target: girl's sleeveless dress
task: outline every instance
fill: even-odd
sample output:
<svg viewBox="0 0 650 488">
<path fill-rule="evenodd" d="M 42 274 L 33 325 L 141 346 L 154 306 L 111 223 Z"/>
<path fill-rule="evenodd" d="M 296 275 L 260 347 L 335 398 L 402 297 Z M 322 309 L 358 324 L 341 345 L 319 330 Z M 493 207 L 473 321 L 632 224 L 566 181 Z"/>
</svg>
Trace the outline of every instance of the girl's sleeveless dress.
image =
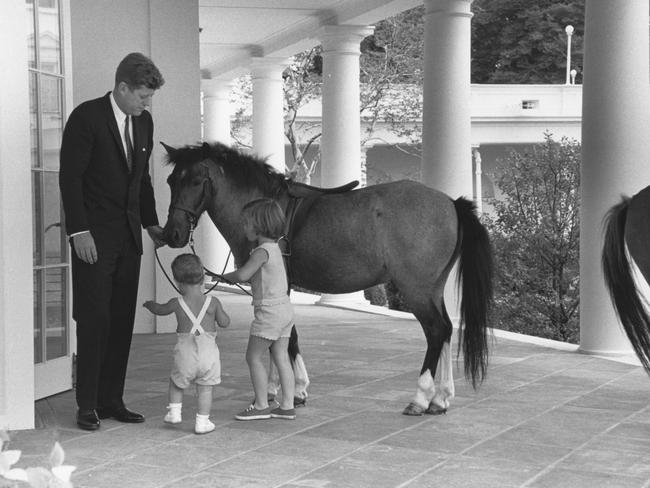
<svg viewBox="0 0 650 488">
<path fill-rule="evenodd" d="M 253 250 L 263 248 L 268 254 L 268 261 L 251 277 L 251 286 L 253 297 L 254 319 L 251 325 L 251 335 L 274 341 L 282 337 L 290 337 L 291 329 L 293 322 L 293 308 L 287 293 L 288 289 L 287 277 L 281 252 L 277 243 L 271 242 L 262 244 Z"/>
</svg>

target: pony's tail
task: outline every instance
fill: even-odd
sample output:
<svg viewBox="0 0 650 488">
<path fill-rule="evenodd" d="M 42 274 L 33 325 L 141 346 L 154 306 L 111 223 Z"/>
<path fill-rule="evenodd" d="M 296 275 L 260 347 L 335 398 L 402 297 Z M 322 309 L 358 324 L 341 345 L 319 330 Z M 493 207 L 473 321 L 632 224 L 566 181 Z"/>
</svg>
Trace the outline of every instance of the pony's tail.
<svg viewBox="0 0 650 488">
<path fill-rule="evenodd" d="M 307 389 L 310 383 L 308 373 L 298 345 L 298 337 L 295 323 L 292 328 L 288 346 L 288 352 L 291 362 L 295 380 L 294 399 L 294 406 L 300 406 L 305 405 L 308 394 Z"/>
<path fill-rule="evenodd" d="M 622 201 L 610 209 L 604 218 L 604 228 L 605 232 L 602 253 L 602 265 L 604 280 L 615 310 L 626 333 L 638 357 L 646 371 L 650 373 L 650 319 L 647 314 L 635 284 L 631 267 L 626 254 L 625 233 L 625 223 L 631 199 L 625 196 Z"/>
<path fill-rule="evenodd" d="M 459 351 L 463 350 L 465 375 L 472 383 L 474 390 L 482 382 L 487 372 L 488 358 L 488 320 L 493 297 L 493 263 L 492 248 L 487 230 L 479 221 L 474 203 L 464 198 L 457 198 L 454 203 L 459 222 L 459 247 L 458 286 L 461 290 L 459 338 Z"/>
<path fill-rule="evenodd" d="M 288 345 L 288 352 L 292 365 L 296 362 L 296 357 L 300 354 L 300 350 L 298 344 L 298 337 L 296 328 L 295 323 L 292 327 Z"/>
</svg>

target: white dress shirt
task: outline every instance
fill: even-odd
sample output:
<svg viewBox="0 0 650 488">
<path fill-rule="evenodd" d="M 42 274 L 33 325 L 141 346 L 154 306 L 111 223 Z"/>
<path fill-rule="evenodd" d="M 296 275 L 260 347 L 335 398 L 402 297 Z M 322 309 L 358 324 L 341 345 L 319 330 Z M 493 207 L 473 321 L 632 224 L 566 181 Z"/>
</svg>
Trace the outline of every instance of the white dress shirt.
<svg viewBox="0 0 650 488">
<path fill-rule="evenodd" d="M 115 100 L 113 92 L 109 96 L 119 131 L 125 154 L 128 154 L 125 133 L 125 127 L 126 119 L 127 115 L 120 109 Z M 129 126 L 129 136 L 133 142 L 133 120 L 131 119 Z"/>
</svg>

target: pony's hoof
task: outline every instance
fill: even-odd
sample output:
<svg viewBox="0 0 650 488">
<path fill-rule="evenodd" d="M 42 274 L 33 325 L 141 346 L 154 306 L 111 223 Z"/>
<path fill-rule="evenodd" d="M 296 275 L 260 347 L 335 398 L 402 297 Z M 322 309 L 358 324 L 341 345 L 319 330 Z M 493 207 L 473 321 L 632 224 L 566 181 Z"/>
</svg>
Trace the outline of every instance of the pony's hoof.
<svg viewBox="0 0 650 488">
<path fill-rule="evenodd" d="M 429 415 L 442 415 L 446 414 L 448 408 L 444 408 L 437 405 L 433 403 L 430 403 L 429 407 L 426 409 L 425 413 Z"/>
<path fill-rule="evenodd" d="M 294 397 L 294 408 L 298 407 L 302 407 L 306 406 L 306 398 Z"/>
<path fill-rule="evenodd" d="M 425 413 L 425 409 L 413 403 L 409 403 L 402 413 L 403 415 L 414 416 L 421 416 Z"/>
</svg>

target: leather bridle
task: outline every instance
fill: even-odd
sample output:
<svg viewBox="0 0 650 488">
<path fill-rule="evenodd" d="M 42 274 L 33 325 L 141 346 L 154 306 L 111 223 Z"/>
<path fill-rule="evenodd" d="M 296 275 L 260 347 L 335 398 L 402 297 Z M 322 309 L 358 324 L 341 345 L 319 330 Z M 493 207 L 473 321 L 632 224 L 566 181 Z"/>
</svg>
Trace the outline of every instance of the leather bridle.
<svg viewBox="0 0 650 488">
<path fill-rule="evenodd" d="M 201 215 L 207 206 L 211 195 L 211 181 L 209 177 L 206 177 L 203 182 L 203 193 L 199 204 L 195 209 L 173 202 L 170 204 L 169 211 L 176 210 L 183 212 L 187 217 L 189 224 L 189 235 L 187 244 L 190 248 L 193 254 L 197 255 L 194 246 L 194 242 L 193 235 Z M 223 275 L 233 251 L 229 251 L 222 273 L 216 273 L 204 267 L 203 267 L 205 274 L 219 279 L 203 294 L 208 294 L 222 281 L 236 286 L 250 296 L 250 292 L 236 283 L 231 283 L 223 279 Z M 155 248 L 155 255 L 159 266 L 172 287 L 180 294 L 180 291 L 163 267 L 158 254 L 158 250 Z"/>
</svg>

